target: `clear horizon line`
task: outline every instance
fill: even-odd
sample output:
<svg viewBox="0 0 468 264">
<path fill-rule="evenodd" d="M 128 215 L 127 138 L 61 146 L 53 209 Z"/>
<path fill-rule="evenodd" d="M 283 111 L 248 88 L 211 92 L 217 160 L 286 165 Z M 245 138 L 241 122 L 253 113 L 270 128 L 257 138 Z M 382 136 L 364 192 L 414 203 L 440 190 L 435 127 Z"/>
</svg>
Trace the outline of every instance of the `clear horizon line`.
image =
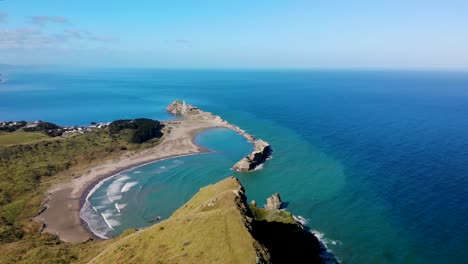
<svg viewBox="0 0 468 264">
<path fill-rule="evenodd" d="M 189 66 L 185 67 L 179 66 L 117 66 L 91 65 L 81 65 L 59 64 L 19 64 L 3 63 L 5 64 L 0 64 L 0 66 L 9 67 L 62 67 L 84 69 L 144 69 L 167 70 L 242 70 L 275 71 L 281 70 L 288 71 L 286 70 L 295 71 L 349 71 L 418 71 L 422 72 L 424 71 L 457 72 L 468 72 L 468 67 L 393 67 L 371 66 L 337 67 L 321 67 L 317 66 L 303 67 L 250 67 L 246 66 L 240 67 L 230 67 L 226 66 L 220 67 L 201 67 Z"/>
</svg>

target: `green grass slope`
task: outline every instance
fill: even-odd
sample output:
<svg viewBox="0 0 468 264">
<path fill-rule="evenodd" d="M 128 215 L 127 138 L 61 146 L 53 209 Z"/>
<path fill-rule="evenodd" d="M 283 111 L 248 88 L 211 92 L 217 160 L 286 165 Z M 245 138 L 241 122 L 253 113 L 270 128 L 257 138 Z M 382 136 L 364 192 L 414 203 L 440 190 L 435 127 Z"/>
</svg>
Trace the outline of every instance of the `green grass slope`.
<svg viewBox="0 0 468 264">
<path fill-rule="evenodd" d="M 50 140 L 54 139 L 42 133 L 36 132 L 31 132 L 17 131 L 15 132 L 0 132 L 0 146 L 4 146 L 29 143 L 46 140 Z"/>
<path fill-rule="evenodd" d="M 168 219 L 151 227 L 134 233 L 116 241 L 89 263 L 256 263 L 257 259 L 267 259 L 268 257 L 256 240 L 251 235 L 249 229 L 249 220 L 247 216 L 242 186 L 235 178 L 231 177 L 215 184 L 208 186 L 200 190 L 195 196 Z"/>
<path fill-rule="evenodd" d="M 42 210 L 47 190 L 53 184 L 71 180 L 89 169 L 105 160 L 112 159 L 128 151 L 137 150 L 151 147 L 159 143 L 162 134 L 157 131 L 162 129 L 159 122 L 150 120 L 139 120 L 145 127 L 127 128 L 117 129 L 111 132 L 108 128 L 98 129 L 89 133 L 71 135 L 64 137 L 51 137 L 41 132 L 27 132 L 20 130 L 9 132 L 0 131 L 0 263 L 66 263 L 75 262 L 82 263 L 97 254 L 91 253 L 104 246 L 107 242 L 79 244 L 75 245 L 63 243 L 54 235 L 38 233 L 42 225 L 32 219 Z M 135 134 L 146 141 L 140 140 L 134 144 Z"/>
</svg>

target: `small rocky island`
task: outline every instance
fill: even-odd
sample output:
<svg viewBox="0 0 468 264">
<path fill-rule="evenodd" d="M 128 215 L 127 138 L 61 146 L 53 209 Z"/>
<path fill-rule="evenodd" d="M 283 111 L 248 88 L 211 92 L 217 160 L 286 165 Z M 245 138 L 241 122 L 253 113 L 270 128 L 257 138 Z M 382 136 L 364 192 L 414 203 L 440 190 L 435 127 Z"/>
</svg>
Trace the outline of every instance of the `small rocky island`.
<svg viewBox="0 0 468 264">
<path fill-rule="evenodd" d="M 248 172 L 254 170 L 264 163 L 271 155 L 272 149 L 269 143 L 259 139 L 254 142 L 254 150 L 247 156 L 242 159 L 234 165 L 233 170 L 240 172 Z"/>
<path fill-rule="evenodd" d="M 249 172 L 259 168 L 270 156 L 272 152 L 272 148 L 269 143 L 261 139 L 257 139 L 240 128 L 229 123 L 218 116 L 211 113 L 202 111 L 201 109 L 195 106 L 188 104 L 183 101 L 176 100 L 167 107 L 166 109 L 169 113 L 180 116 L 187 119 L 198 120 L 212 120 L 217 123 L 217 127 L 223 127 L 234 130 L 254 145 L 253 151 L 234 165 L 232 169 L 239 172 Z"/>
</svg>

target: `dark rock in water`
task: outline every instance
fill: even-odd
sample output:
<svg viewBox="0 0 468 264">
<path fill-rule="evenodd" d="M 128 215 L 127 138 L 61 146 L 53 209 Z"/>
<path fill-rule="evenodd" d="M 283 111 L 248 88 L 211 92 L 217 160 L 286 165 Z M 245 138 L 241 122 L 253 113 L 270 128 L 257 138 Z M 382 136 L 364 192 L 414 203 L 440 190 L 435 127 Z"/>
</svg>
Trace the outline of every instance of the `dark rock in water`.
<svg viewBox="0 0 468 264">
<path fill-rule="evenodd" d="M 282 202 L 280 197 L 279 193 L 276 193 L 267 199 L 267 204 L 265 207 L 266 209 L 271 210 L 277 210 L 281 209 Z"/>
<path fill-rule="evenodd" d="M 149 223 L 151 223 L 156 222 L 161 220 L 161 216 L 158 216 L 154 218 L 147 221 Z"/>
</svg>

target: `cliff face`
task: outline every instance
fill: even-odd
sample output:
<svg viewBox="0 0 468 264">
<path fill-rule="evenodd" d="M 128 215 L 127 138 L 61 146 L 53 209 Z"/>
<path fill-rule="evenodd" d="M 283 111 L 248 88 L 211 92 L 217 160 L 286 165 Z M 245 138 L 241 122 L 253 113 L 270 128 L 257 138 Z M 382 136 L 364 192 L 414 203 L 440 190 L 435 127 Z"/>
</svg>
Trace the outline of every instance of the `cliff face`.
<svg viewBox="0 0 468 264">
<path fill-rule="evenodd" d="M 233 166 L 233 170 L 241 172 L 246 172 L 254 170 L 260 165 L 264 163 L 271 155 L 272 149 L 270 144 L 262 140 L 256 140 L 254 143 L 254 150 L 247 156 L 242 159 Z"/>
<path fill-rule="evenodd" d="M 243 188 L 236 178 L 230 177 L 224 180 L 201 189 L 192 199 L 179 209 L 168 219 L 147 229 L 141 230 L 121 238 L 117 238 L 100 254 L 89 263 L 294 263 L 301 259 L 300 263 L 321 263 L 319 255 L 321 250 L 318 240 L 310 233 L 302 229 L 300 225 L 295 222 L 290 213 L 279 210 L 267 210 L 248 206 Z"/>
</svg>

